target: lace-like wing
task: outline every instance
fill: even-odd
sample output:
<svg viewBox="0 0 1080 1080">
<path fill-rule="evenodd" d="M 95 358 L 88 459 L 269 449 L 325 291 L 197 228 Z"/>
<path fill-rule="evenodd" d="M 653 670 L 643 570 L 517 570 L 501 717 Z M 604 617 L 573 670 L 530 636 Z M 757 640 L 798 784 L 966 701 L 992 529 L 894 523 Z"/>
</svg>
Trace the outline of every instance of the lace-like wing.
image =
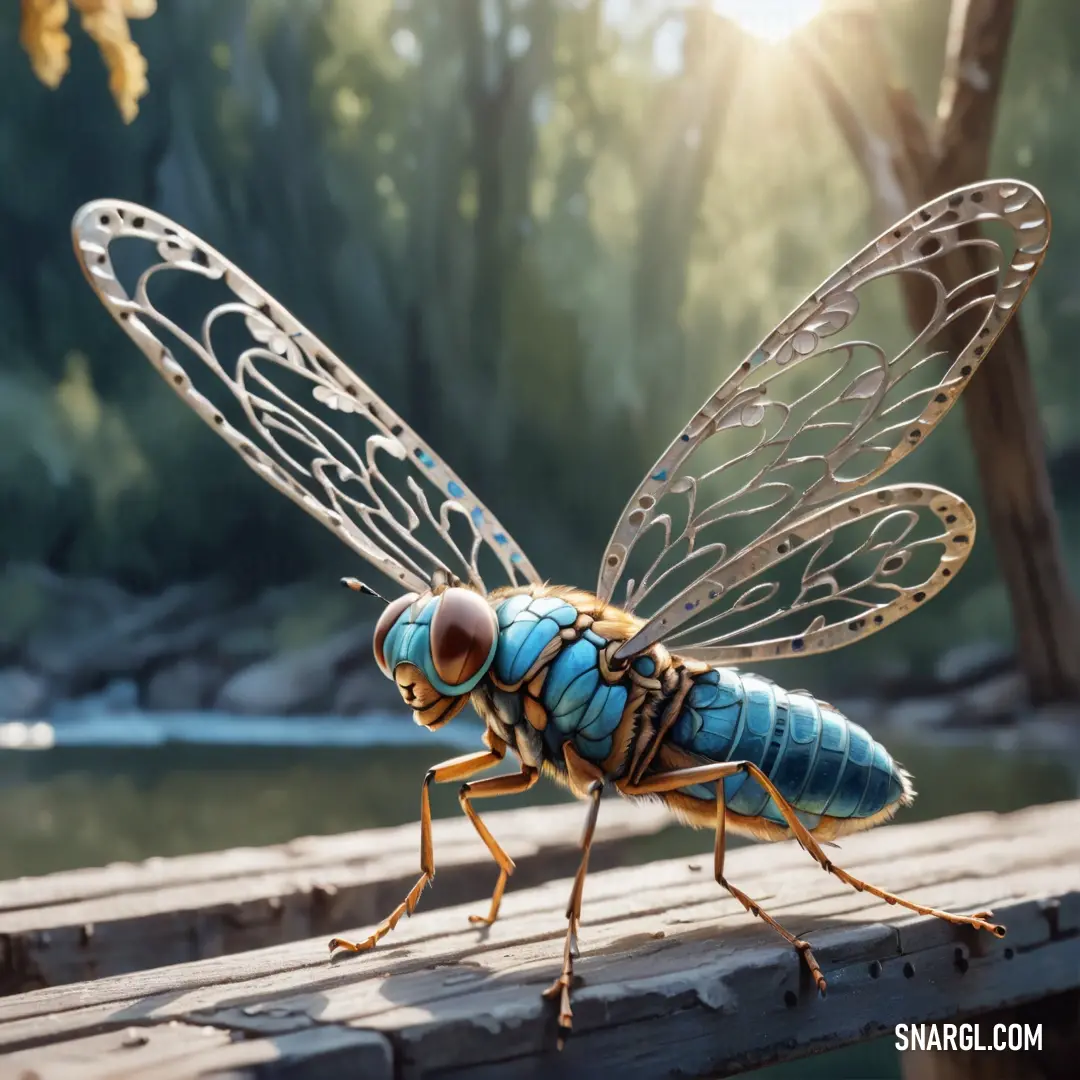
<svg viewBox="0 0 1080 1080">
<path fill-rule="evenodd" d="M 1022 299 L 1045 254 L 1050 227 L 1048 210 L 1036 189 L 1016 181 L 993 181 L 961 189 L 927 204 L 883 234 L 825 282 L 745 359 L 690 421 L 649 472 L 618 520 L 601 565 L 597 594 L 650 620 L 634 640 L 635 648 L 671 638 L 708 603 L 743 580 L 728 570 L 750 567 L 744 556 L 765 546 L 812 513 L 876 479 L 919 444 L 950 409 Z M 917 334 L 907 332 L 893 347 L 850 334 L 861 309 L 883 314 L 882 299 L 895 308 L 897 293 L 879 294 L 877 282 L 893 285 L 908 274 L 931 301 L 932 316 Z M 959 320 L 972 337 L 959 353 L 936 347 L 935 339 Z M 947 289 L 941 271 L 945 260 L 966 266 L 971 271 L 959 287 Z M 974 234 L 974 223 L 986 223 L 1009 234 L 1004 247 L 993 238 Z M 680 635 L 684 653 L 697 642 Z M 616 585 L 625 579 L 625 596 L 615 596 Z M 632 655 L 629 641 L 619 656 Z"/>
<path fill-rule="evenodd" d="M 262 477 L 404 588 L 422 591 L 439 568 L 486 590 L 478 563 L 485 543 L 512 585 L 540 578 L 508 533 L 448 466 L 353 372 L 293 316 L 232 263 L 189 232 L 155 212 L 130 203 L 106 199 L 82 206 L 72 223 L 75 249 L 89 282 L 106 307 L 176 393 Z M 195 275 L 204 286 L 215 282 L 221 301 L 192 304 L 202 319 L 172 319 L 159 306 L 178 276 L 189 282 Z M 130 296 L 118 279 L 110 246 L 119 239 L 128 244 L 137 238 L 145 267 Z M 217 405 L 196 388 L 192 378 L 205 376 L 204 365 L 229 391 Z M 166 340 L 180 343 L 200 362 L 189 375 Z M 230 410 L 247 432 L 234 425 L 226 415 Z"/>
<path fill-rule="evenodd" d="M 858 494 L 809 514 L 789 528 L 745 549 L 695 592 L 688 593 L 678 631 L 669 635 L 662 618 L 644 628 L 616 654 L 630 656 L 651 643 L 650 636 L 658 631 L 666 646 L 683 657 L 727 665 L 828 651 L 875 632 L 903 617 L 942 589 L 966 561 L 974 539 L 975 521 L 969 505 L 944 489 L 924 485 L 882 487 Z M 781 635 L 757 640 L 766 629 Z"/>
</svg>

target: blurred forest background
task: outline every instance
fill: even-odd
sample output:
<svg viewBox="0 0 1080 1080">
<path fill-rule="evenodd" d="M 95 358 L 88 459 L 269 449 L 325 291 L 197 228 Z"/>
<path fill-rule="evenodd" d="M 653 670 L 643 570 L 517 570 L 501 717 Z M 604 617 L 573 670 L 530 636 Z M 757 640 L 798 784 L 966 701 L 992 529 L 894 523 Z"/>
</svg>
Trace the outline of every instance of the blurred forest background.
<svg viewBox="0 0 1080 1080">
<path fill-rule="evenodd" d="M 143 202 L 179 220 L 253 274 L 405 415 L 494 508 L 548 578 L 592 586 L 603 544 L 625 499 L 689 413 L 792 306 L 878 231 L 865 181 L 795 51 L 736 33 L 713 5 L 647 0 L 363 0 L 186 0 L 131 26 L 148 64 L 150 87 L 130 127 L 117 115 L 94 43 L 75 32 L 69 74 L 53 93 L 40 86 L 19 46 L 18 4 L 0 8 L 0 160 L 7 180 L 0 195 L 0 470 L 2 559 L 155 594 L 179 582 L 221 578 L 243 599 L 269 587 L 363 572 L 331 537 L 260 482 L 174 400 L 83 282 L 70 248 L 69 219 L 84 200 L 107 195 Z M 1080 323 L 1080 209 L 1074 191 L 1080 156 L 1075 114 L 1080 87 L 1080 8 L 1069 0 L 1028 0 L 1019 6 L 989 174 L 1018 176 L 1040 186 L 1055 214 L 1052 248 L 1023 312 L 1071 568 L 1077 574 L 1079 385 L 1071 364 Z M 1011 638 L 1009 610 L 986 531 L 963 575 L 922 615 L 868 641 L 861 655 L 930 660 L 948 640 Z M 893 69 L 933 115 L 949 6 L 937 0 L 881 0 Z M 945 486 L 984 506 L 959 409 L 897 472 Z M 829 61 L 861 107 L 872 108 L 875 79 L 855 45 L 833 34 Z M 332 630 L 358 610 L 331 599 L 310 603 L 296 642 Z M 32 599 L 8 583 L 0 631 L 9 645 L 32 617 Z M 815 662 L 826 676 L 845 670 L 828 656 Z"/>
<path fill-rule="evenodd" d="M 20 4 L 0 4 L 0 654 L 0 877 L 413 821 L 420 776 L 446 746 L 415 746 L 400 699 L 371 663 L 370 624 L 378 610 L 335 585 L 342 574 L 369 572 L 328 533 L 263 483 L 177 401 L 87 288 L 72 252 L 69 222 L 82 202 L 105 196 L 137 201 L 173 217 L 253 275 L 408 419 L 494 510 L 549 579 L 592 587 L 605 542 L 625 501 L 689 414 L 796 303 L 881 230 L 870 190 L 796 46 L 754 39 L 722 16 L 723 0 L 187 0 L 119 0 L 146 62 L 147 93 L 133 49 L 72 16 L 70 69 L 54 90 L 41 85 L 20 42 Z M 765 674 L 833 698 L 861 723 L 895 717 L 890 749 L 919 777 L 920 800 L 904 820 L 1076 796 L 1075 754 L 1026 759 L 1009 740 L 980 748 L 919 742 L 923 720 L 1024 712 L 1020 677 L 981 662 L 1011 649 L 1014 626 L 989 530 L 983 528 L 964 573 L 924 611 L 849 650 L 777 665 Z M 1080 333 L 1080 6 L 1073 0 L 1018 2 L 988 175 L 1021 177 L 1042 189 L 1055 217 L 1050 252 L 1022 313 L 1070 576 L 1080 579 L 1080 383 L 1073 364 Z M 889 64 L 931 119 L 938 96 L 950 4 L 940 0 L 878 0 Z M 987 518 L 962 408 L 887 479 L 915 478 L 957 491 Z M 859 112 L 881 114 L 882 72 L 841 28 L 828 36 L 827 68 Z M 898 1075 L 893 1049 L 877 1045 L 844 1075 Z M 375 711 L 394 725 L 324 727 L 309 718 Z M 61 738 L 60 707 L 98 694 L 80 729 Z M 644 857 L 703 849 L 709 838 L 664 836 Z M 243 712 L 280 722 L 261 743 L 252 717 L 242 735 L 222 717 Z M 149 729 L 139 709 L 174 710 L 176 725 Z M 972 658 L 943 665 L 958 644 L 979 645 L 974 683 Z M 436 790 L 435 816 L 458 812 L 453 791 Z M 874 316 L 904 329 L 899 296 Z M 836 1058 L 821 1059 L 820 1076 L 842 1075 Z M 547 785 L 521 801 L 561 798 Z M 9 753 L 25 745 L 53 746 L 48 754 Z M 447 730 L 472 739 L 464 717 Z"/>
</svg>

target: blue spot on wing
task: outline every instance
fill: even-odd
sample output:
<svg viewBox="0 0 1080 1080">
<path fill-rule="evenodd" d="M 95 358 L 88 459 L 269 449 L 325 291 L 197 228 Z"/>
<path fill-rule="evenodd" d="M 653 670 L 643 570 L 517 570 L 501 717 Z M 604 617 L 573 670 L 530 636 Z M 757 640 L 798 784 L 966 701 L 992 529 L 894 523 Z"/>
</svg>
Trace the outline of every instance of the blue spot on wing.
<svg viewBox="0 0 1080 1080">
<path fill-rule="evenodd" d="M 495 534 L 493 538 L 498 544 L 503 545 L 508 544 L 508 539 L 506 535 L 500 532 Z"/>
<path fill-rule="evenodd" d="M 518 552 L 513 552 L 510 558 L 511 563 L 516 564 L 520 563 L 523 559 L 522 555 Z"/>
<path fill-rule="evenodd" d="M 650 477 L 653 481 L 662 482 L 666 480 L 668 474 L 666 469 L 662 469 Z"/>
<path fill-rule="evenodd" d="M 418 447 L 414 452 L 415 456 L 428 468 L 432 468 L 435 466 L 435 462 L 431 456 L 421 448 Z"/>
<path fill-rule="evenodd" d="M 471 512 L 470 515 L 473 522 L 476 526 L 482 525 L 484 520 L 483 510 L 479 507 L 474 507 Z"/>
<path fill-rule="evenodd" d="M 464 490 L 459 484 L 454 481 L 450 481 L 447 486 L 448 493 L 454 498 L 460 498 L 464 496 Z"/>
</svg>

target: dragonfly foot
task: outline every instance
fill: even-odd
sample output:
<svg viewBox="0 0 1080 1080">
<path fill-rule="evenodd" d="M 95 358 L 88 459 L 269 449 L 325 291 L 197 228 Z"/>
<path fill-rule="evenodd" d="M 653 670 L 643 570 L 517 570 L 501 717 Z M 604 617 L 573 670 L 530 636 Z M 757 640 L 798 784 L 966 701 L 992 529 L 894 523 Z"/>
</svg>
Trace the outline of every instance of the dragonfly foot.
<svg viewBox="0 0 1080 1080">
<path fill-rule="evenodd" d="M 998 938 L 1002 938 L 1006 936 L 1006 927 L 1000 924 L 995 924 L 988 921 L 994 913 L 990 910 L 986 910 L 975 913 L 968 917 L 976 928 L 984 930 L 991 933 Z"/>
<path fill-rule="evenodd" d="M 806 964 L 819 992 L 824 996 L 827 991 L 827 983 L 813 953 L 809 942 L 798 939 L 793 943 L 795 948 Z"/>
<path fill-rule="evenodd" d="M 359 953 L 368 951 L 376 946 L 377 938 L 373 935 L 361 942 L 356 943 L 346 939 L 336 937 L 331 939 L 328 946 L 331 953 L 332 954 L 339 949 L 345 952 L 354 953 Z"/>
<path fill-rule="evenodd" d="M 546 1000 L 560 999 L 560 1007 L 558 1023 L 557 1050 L 564 1050 L 566 1040 L 572 1031 L 572 1010 L 570 1002 L 570 984 L 572 976 L 564 972 L 541 994 Z"/>
</svg>

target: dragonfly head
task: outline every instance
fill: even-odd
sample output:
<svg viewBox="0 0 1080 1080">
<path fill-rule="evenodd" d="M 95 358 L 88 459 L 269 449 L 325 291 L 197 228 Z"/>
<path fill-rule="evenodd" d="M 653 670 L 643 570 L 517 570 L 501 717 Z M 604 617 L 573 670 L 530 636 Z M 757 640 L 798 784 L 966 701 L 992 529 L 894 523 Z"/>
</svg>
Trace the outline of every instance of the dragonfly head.
<svg viewBox="0 0 1080 1080">
<path fill-rule="evenodd" d="M 413 710 L 415 722 L 429 729 L 438 728 L 454 717 L 467 703 L 470 693 L 487 672 L 494 657 L 498 638 L 498 623 L 494 610 L 483 596 L 468 587 L 450 586 L 419 594 L 409 592 L 390 603 L 379 618 L 374 635 L 374 655 L 382 671 L 396 683 L 405 703 Z"/>
</svg>

